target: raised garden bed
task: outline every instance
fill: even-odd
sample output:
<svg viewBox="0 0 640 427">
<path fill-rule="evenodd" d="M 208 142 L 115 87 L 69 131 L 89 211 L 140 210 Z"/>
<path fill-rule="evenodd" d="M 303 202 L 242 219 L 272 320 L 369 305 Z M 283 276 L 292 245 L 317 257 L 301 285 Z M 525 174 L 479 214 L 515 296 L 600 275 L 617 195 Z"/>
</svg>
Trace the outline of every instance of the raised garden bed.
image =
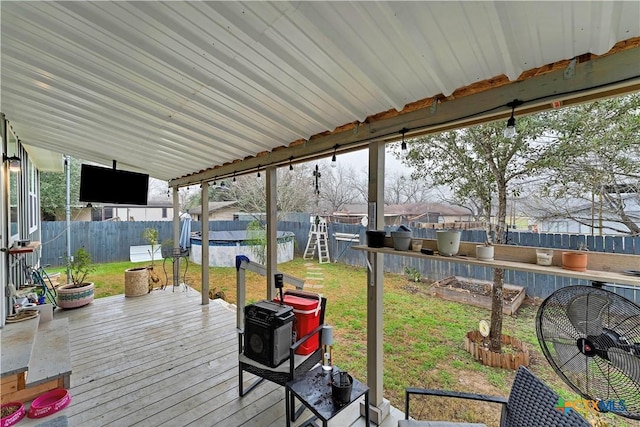
<svg viewBox="0 0 640 427">
<path fill-rule="evenodd" d="M 485 308 L 490 310 L 492 305 L 491 298 L 492 283 L 487 281 L 483 281 L 455 276 L 451 276 L 435 283 L 434 288 L 436 296 L 444 299 L 463 303 L 479 307 Z M 503 289 L 503 313 L 509 315 L 515 313 L 523 301 L 526 295 L 524 287 L 508 284 L 504 284 Z"/>
</svg>

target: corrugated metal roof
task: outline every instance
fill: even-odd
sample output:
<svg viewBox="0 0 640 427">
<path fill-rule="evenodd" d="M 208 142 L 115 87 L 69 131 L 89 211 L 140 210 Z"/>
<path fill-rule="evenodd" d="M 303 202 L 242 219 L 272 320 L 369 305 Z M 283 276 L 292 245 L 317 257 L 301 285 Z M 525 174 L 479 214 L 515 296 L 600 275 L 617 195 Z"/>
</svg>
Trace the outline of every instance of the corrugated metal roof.
<svg viewBox="0 0 640 427">
<path fill-rule="evenodd" d="M 108 165 L 115 159 L 121 168 L 146 172 L 159 179 L 170 179 L 272 150 L 391 109 L 402 110 L 405 105 L 503 75 L 514 81 L 524 71 L 587 53 L 604 54 L 618 42 L 640 36 L 640 2 L 603 1 L 599 2 L 240 2 L 39 2 L 0 2 L 2 43 L 1 52 L 2 91 L 1 108 L 24 144 Z"/>
</svg>

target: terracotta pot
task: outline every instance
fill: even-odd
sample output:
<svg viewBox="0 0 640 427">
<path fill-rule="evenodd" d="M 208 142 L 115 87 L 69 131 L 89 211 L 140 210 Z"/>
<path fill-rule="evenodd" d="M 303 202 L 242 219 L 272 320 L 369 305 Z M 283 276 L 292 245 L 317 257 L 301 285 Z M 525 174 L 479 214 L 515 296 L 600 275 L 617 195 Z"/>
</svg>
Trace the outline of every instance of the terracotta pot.
<svg viewBox="0 0 640 427">
<path fill-rule="evenodd" d="M 588 258 L 587 253 L 581 252 L 562 252 L 562 268 L 565 269 L 575 271 L 586 271 L 587 267 L 587 260 Z"/>
<path fill-rule="evenodd" d="M 85 283 L 80 287 L 71 287 L 74 285 L 66 285 L 62 286 L 57 289 L 57 303 L 58 307 L 65 309 L 80 307 L 91 303 L 94 299 L 94 283 Z"/>
</svg>

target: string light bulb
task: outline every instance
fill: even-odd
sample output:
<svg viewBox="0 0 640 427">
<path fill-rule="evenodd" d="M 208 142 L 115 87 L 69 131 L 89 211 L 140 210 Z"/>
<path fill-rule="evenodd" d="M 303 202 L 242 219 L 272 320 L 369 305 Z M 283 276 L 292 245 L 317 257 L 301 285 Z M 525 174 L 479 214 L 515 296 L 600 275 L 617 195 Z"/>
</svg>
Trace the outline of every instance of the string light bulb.
<svg viewBox="0 0 640 427">
<path fill-rule="evenodd" d="M 338 145 L 337 147 L 337 144 L 334 148 L 334 151 L 331 162 L 331 166 L 332 168 L 336 168 L 337 166 L 337 162 L 336 153 Z"/>
<path fill-rule="evenodd" d="M 514 138 L 517 134 L 515 126 L 516 122 L 514 114 L 515 108 L 524 102 L 515 99 L 511 102 L 507 103 L 507 106 L 512 108 L 511 115 L 507 122 L 507 124 L 503 132 L 504 138 Z"/>
<path fill-rule="evenodd" d="M 293 171 L 294 168 L 293 167 L 292 163 L 293 157 L 290 157 L 289 162 L 289 171 Z"/>
<path fill-rule="evenodd" d="M 404 157 L 406 157 L 408 153 L 408 149 L 407 144 L 405 140 L 405 133 L 406 133 L 408 129 L 404 128 L 401 131 L 402 136 L 401 149 L 401 155 Z"/>
</svg>

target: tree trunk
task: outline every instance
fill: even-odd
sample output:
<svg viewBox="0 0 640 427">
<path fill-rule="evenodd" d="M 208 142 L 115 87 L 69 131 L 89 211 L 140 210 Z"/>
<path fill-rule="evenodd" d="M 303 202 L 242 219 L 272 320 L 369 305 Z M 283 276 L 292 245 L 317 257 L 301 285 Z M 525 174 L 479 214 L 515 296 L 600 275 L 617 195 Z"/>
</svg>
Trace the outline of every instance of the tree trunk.
<svg viewBox="0 0 640 427">
<path fill-rule="evenodd" d="M 494 352 L 501 352 L 501 335 L 503 316 L 502 308 L 503 302 L 504 269 L 496 268 L 494 271 L 494 279 L 492 291 L 492 300 L 490 334 L 490 350 Z"/>
<path fill-rule="evenodd" d="M 504 270 L 497 268 L 494 271 L 494 279 L 492 291 L 492 306 L 490 336 L 490 350 L 494 352 L 501 352 L 501 338 L 503 314 L 502 310 L 503 298 Z M 497 181 L 498 191 L 498 207 L 495 243 L 500 244 L 505 243 L 504 239 L 506 224 L 507 196 L 507 186 L 505 180 L 498 177 Z"/>
</svg>

